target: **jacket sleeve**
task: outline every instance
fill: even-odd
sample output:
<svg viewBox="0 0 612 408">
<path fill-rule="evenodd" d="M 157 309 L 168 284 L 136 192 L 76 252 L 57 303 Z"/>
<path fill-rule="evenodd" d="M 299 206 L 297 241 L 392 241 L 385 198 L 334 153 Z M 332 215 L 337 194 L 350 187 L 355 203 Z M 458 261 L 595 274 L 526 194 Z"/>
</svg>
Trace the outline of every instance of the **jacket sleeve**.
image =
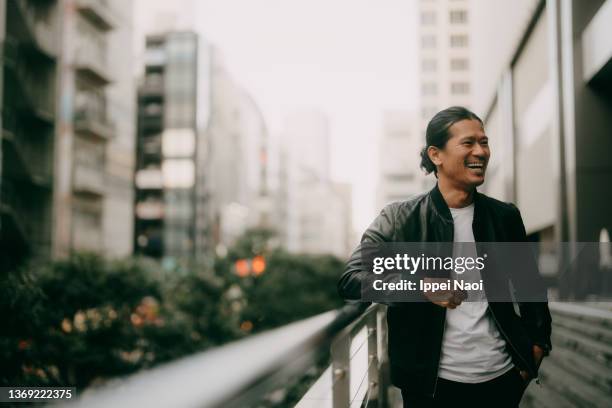
<svg viewBox="0 0 612 408">
<path fill-rule="evenodd" d="M 551 340 L 551 317 L 547 301 L 541 302 L 529 301 L 531 302 L 519 302 L 519 308 L 523 324 L 533 343 L 541 347 L 547 356 L 552 349 Z M 527 242 L 526 231 L 519 209 L 514 207 L 515 213 L 513 223 L 515 229 L 516 242 Z M 546 298 L 546 289 L 543 280 L 539 274 L 535 257 L 531 256 L 530 259 L 533 264 L 529 268 L 535 272 L 529 283 L 532 288 L 536 287 L 543 292 L 543 298 Z"/>
<path fill-rule="evenodd" d="M 368 271 L 363 270 L 361 259 L 361 249 L 364 244 L 369 243 L 390 242 L 394 240 L 394 217 L 393 206 L 392 204 L 385 207 L 364 233 L 362 237 L 361 242 L 353 252 L 346 265 L 343 273 L 338 282 L 337 287 L 339 295 L 346 300 L 361 300 L 361 284 L 365 277 Z"/>
</svg>

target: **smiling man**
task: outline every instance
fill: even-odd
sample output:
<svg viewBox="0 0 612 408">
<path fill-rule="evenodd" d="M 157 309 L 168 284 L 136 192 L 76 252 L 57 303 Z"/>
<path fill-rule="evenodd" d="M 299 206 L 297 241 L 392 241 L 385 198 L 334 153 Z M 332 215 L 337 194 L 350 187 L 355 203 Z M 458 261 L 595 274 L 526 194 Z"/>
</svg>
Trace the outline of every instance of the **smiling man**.
<svg viewBox="0 0 612 408">
<path fill-rule="evenodd" d="M 392 383 L 401 389 L 405 407 L 455 406 L 464 407 L 517 407 L 530 380 L 536 377 L 541 360 L 550 350 L 551 317 L 546 302 L 519 303 L 520 317 L 510 302 L 488 302 L 483 291 L 480 298 L 468 302 L 464 292 L 450 291 L 449 296 L 443 299 L 424 296 L 425 302 L 391 304 L 387 311 L 389 354 Z M 421 166 L 426 173 L 434 173 L 438 184 L 430 191 L 407 201 L 394 203 L 385 207 L 363 235 L 360 246 L 353 253 L 338 284 L 339 294 L 346 299 L 359 300 L 368 272 L 362 266 L 361 249 L 364 244 L 391 242 L 442 242 L 469 243 L 454 246 L 453 256 L 476 256 L 476 242 L 526 242 L 526 234 L 520 213 L 514 205 L 496 200 L 477 192 L 476 187 L 483 183 L 491 153 L 482 120 L 474 113 L 462 107 L 451 107 L 436 114 L 429 123 L 426 132 L 426 144 L 421 153 Z M 485 277 L 477 270 L 470 278 L 476 282 Z"/>
</svg>

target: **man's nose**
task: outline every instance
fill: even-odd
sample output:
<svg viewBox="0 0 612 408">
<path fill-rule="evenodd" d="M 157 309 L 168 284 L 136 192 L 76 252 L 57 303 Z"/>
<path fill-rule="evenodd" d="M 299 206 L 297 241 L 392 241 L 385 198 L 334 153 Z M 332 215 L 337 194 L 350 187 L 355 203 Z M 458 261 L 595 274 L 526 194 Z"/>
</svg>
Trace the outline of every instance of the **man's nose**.
<svg viewBox="0 0 612 408">
<path fill-rule="evenodd" d="M 473 155 L 483 159 L 488 158 L 490 153 L 489 152 L 488 148 L 483 147 L 480 143 L 476 143 L 474 148 L 472 152 Z"/>
</svg>

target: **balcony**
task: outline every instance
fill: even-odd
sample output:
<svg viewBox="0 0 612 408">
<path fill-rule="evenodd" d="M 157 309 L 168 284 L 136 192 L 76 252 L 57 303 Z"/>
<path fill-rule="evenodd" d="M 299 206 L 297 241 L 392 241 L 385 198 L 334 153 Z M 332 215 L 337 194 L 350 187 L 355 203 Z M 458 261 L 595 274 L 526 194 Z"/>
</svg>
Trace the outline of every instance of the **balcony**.
<svg viewBox="0 0 612 408">
<path fill-rule="evenodd" d="M 92 57 L 89 51 L 78 53 L 75 59 L 75 69 L 78 75 L 90 82 L 103 86 L 108 85 L 111 81 L 109 73 L 106 64 Z"/>
<path fill-rule="evenodd" d="M 8 96 L 8 105 L 18 109 L 21 113 L 26 114 L 48 125 L 53 125 L 55 108 L 54 93 L 54 82 L 53 71 L 46 70 L 44 64 L 39 64 L 30 58 L 24 44 L 12 38 L 7 38 L 1 44 L 2 62 L 5 67 L 5 92 Z"/>
<path fill-rule="evenodd" d="M 72 234 L 71 241 L 72 250 L 83 251 L 100 252 L 103 248 L 102 222 L 103 210 L 103 200 L 98 196 L 94 196 L 87 194 L 78 194 L 72 198 L 72 221 L 71 230 Z M 91 182 L 95 176 L 92 176 Z M 75 174 L 75 180 L 77 175 Z"/>
<path fill-rule="evenodd" d="M 2 222 L 2 242 L 6 239 L 8 246 L 19 248 L 28 248 L 31 240 L 31 230 L 32 232 L 31 218 L 27 216 L 25 211 L 28 203 L 24 196 L 23 192 L 19 191 L 18 184 L 10 180 L 5 180 L 2 181 L 0 200 L 0 215 Z"/>
<path fill-rule="evenodd" d="M 95 167 L 78 163 L 75 162 L 73 178 L 73 189 L 75 193 L 92 196 L 103 196 L 105 192 L 105 181 L 103 166 Z"/>
<path fill-rule="evenodd" d="M 109 31 L 113 29 L 117 26 L 117 20 L 106 0 L 78 0 L 76 3 L 77 10 L 88 20 L 102 31 Z"/>
<path fill-rule="evenodd" d="M 23 28 L 21 39 L 27 39 L 27 44 L 33 50 L 35 55 L 37 54 L 49 60 L 55 60 L 58 54 L 58 34 L 54 28 L 53 21 L 48 21 L 40 18 L 40 14 L 37 9 L 41 7 L 34 2 L 23 0 L 7 1 L 7 20 Z"/>
<path fill-rule="evenodd" d="M 79 95 L 77 98 L 77 106 L 74 119 L 74 128 L 76 132 L 98 139 L 107 140 L 111 139 L 114 135 L 116 130 L 114 124 L 107 118 L 105 103 L 104 99 L 86 95 Z"/>
<path fill-rule="evenodd" d="M 105 86 L 112 82 L 110 71 L 108 64 L 106 41 L 103 34 L 98 32 L 86 23 L 80 23 L 78 29 L 79 41 L 80 43 L 76 50 L 74 57 L 74 65 L 76 73 L 82 77 L 85 81 L 97 86 Z"/>
<path fill-rule="evenodd" d="M 28 129 L 22 126 L 13 110 L 8 107 L 4 107 L 2 114 L 2 133 L 1 137 L 4 151 L 4 159 L 6 162 L 6 168 L 10 169 L 21 179 L 27 179 L 34 185 L 45 188 L 50 188 L 52 184 L 52 169 L 53 151 L 51 139 L 52 133 L 43 134 L 40 129 Z"/>
<path fill-rule="evenodd" d="M 101 252 L 103 245 L 102 235 L 99 227 L 91 227 L 76 221 L 74 230 L 73 231 L 72 246 L 75 251 Z"/>
</svg>

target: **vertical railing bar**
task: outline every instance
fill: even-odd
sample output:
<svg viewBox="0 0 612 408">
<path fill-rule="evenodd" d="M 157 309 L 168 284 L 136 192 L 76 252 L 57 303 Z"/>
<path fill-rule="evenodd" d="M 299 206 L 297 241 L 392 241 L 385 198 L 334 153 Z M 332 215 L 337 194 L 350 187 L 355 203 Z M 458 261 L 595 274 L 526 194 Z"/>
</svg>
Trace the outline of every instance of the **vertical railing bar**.
<svg viewBox="0 0 612 408">
<path fill-rule="evenodd" d="M 332 365 L 332 375 L 335 381 L 332 387 L 333 391 L 333 408 L 345 408 L 349 406 L 350 396 L 350 333 L 342 333 L 338 338 L 333 341 L 331 349 Z"/>
</svg>

